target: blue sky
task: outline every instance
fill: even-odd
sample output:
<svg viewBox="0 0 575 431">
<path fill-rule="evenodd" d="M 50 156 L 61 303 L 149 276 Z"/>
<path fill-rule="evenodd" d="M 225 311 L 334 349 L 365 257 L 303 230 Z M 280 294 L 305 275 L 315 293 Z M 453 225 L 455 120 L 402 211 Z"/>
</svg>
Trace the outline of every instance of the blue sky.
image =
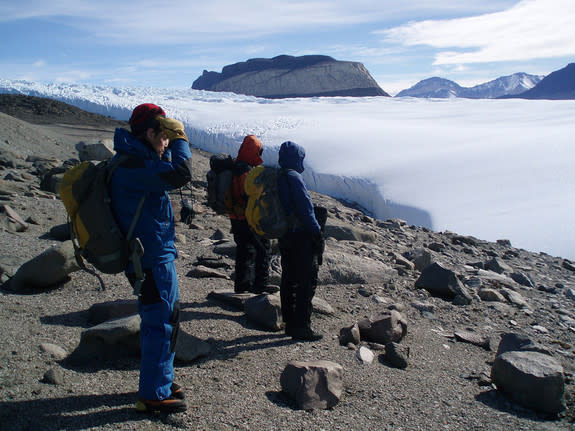
<svg viewBox="0 0 575 431">
<path fill-rule="evenodd" d="M 575 60 L 575 0 L 412 0 L 408 2 L 393 0 L 264 0 L 158 1 L 0 0 L 0 78 L 48 82 L 65 82 L 124 87 L 141 86 L 186 88 L 205 70 L 221 71 L 223 66 L 256 57 L 270 58 L 282 54 L 295 55 L 318 54 L 329 55 L 337 59 L 362 62 L 385 91 L 394 94 L 426 78 L 438 76 L 469 86 L 517 72 L 545 75 Z"/>
</svg>

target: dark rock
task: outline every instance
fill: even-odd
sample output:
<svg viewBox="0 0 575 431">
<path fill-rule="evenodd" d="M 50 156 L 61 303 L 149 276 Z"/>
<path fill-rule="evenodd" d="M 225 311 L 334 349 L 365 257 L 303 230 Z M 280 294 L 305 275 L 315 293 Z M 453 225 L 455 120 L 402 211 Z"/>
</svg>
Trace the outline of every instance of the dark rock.
<svg viewBox="0 0 575 431">
<path fill-rule="evenodd" d="M 54 239 L 63 242 L 71 239 L 70 232 L 70 225 L 67 223 L 63 223 L 65 224 L 58 225 L 51 228 L 49 232 L 50 236 Z"/>
<path fill-rule="evenodd" d="M 533 351 L 550 355 L 550 351 L 546 348 L 530 339 L 527 335 L 516 333 L 503 333 L 496 353 L 496 357 L 508 351 Z"/>
<path fill-rule="evenodd" d="M 557 414 L 565 409 L 563 367 L 550 356 L 536 352 L 526 351 L 508 351 L 496 357 L 491 372 L 491 378 L 496 387 L 516 402 L 525 407 L 546 413 Z"/>
<path fill-rule="evenodd" d="M 535 287 L 535 284 L 531 278 L 527 275 L 523 273 L 519 272 L 515 272 L 511 274 L 510 275 L 510 276 L 513 280 L 522 285 L 527 287 L 531 287 L 531 288 Z"/>
<path fill-rule="evenodd" d="M 287 364 L 280 377 L 280 383 L 283 391 L 296 402 L 298 407 L 304 410 L 319 409 L 329 409 L 336 405 L 339 401 L 343 392 L 343 367 L 336 363 L 329 361 L 312 361 L 308 362 L 292 361 Z"/>
<path fill-rule="evenodd" d="M 390 342 L 398 342 L 406 336 L 407 332 L 407 321 L 402 314 L 395 310 L 391 310 L 372 316 L 368 319 L 364 319 L 358 322 L 361 338 L 363 340 L 370 341 L 382 344 L 386 344 Z"/>
<path fill-rule="evenodd" d="M 513 271 L 511 267 L 499 259 L 497 258 L 492 258 L 492 259 L 487 262 L 486 261 L 485 268 L 487 269 L 495 272 L 499 274 L 503 274 L 505 272 L 509 272 L 509 273 Z"/>
<path fill-rule="evenodd" d="M 64 378 L 63 373 L 61 369 L 54 368 L 50 368 L 50 369 L 46 371 L 41 381 L 43 383 L 51 384 L 56 385 L 63 385 L 64 383 Z"/>
<path fill-rule="evenodd" d="M 405 369 L 408 365 L 408 360 L 410 351 L 409 347 L 396 343 L 392 343 L 385 344 L 385 353 L 380 356 L 380 360 L 385 363 L 392 367 L 401 369 Z"/>
<path fill-rule="evenodd" d="M 562 267 L 570 271 L 575 272 L 575 265 L 569 261 L 568 260 L 564 260 L 562 263 Z"/>
<path fill-rule="evenodd" d="M 453 300 L 456 298 L 461 302 L 468 304 L 473 300 L 453 271 L 445 268 L 438 263 L 435 263 L 425 268 L 421 275 L 415 283 L 415 287 L 427 290 L 431 295 L 440 297 L 444 299 Z"/>
<path fill-rule="evenodd" d="M 88 323 L 91 325 L 97 325 L 107 321 L 129 316 L 138 312 L 137 299 L 121 299 L 119 300 L 94 304 L 88 310 Z"/>
<path fill-rule="evenodd" d="M 21 291 L 30 288 L 34 289 L 49 288 L 69 280 L 69 274 L 80 269 L 75 258 L 75 253 L 72 241 L 66 241 L 60 245 L 52 247 L 34 258 L 25 263 L 19 268 L 10 281 L 9 289 L 15 291 Z"/>
<path fill-rule="evenodd" d="M 349 327 L 345 327 L 340 330 L 339 339 L 340 344 L 345 346 L 351 343 L 358 346 L 361 340 L 360 335 L 360 331 L 357 323 Z"/>
<path fill-rule="evenodd" d="M 466 342 L 483 348 L 488 351 L 491 350 L 489 337 L 472 332 L 460 330 L 454 332 L 455 339 L 459 341 Z"/>
<path fill-rule="evenodd" d="M 263 327 L 272 331 L 279 331 L 282 327 L 282 320 L 280 299 L 278 295 L 257 295 L 247 299 L 244 303 L 244 310 L 246 315 L 249 320 Z"/>
</svg>

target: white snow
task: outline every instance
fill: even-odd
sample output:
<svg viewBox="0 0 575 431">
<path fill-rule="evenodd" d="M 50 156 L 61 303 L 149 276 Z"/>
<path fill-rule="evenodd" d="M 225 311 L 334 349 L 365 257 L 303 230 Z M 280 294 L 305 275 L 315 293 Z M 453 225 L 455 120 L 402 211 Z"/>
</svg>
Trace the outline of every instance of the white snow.
<svg viewBox="0 0 575 431">
<path fill-rule="evenodd" d="M 146 88 L 120 88 L 63 84 L 48 85 L 21 81 L 0 80 L 0 93 L 18 93 L 54 98 L 90 111 L 125 120 L 138 103 L 151 102 L 161 105 L 169 115 L 183 121 L 193 146 L 212 152 L 226 152 L 235 155 L 243 137 L 250 133 L 257 135 L 265 145 L 264 160 L 266 164 L 276 164 L 279 145 L 286 140 L 297 142 L 306 148 L 306 180 L 311 189 L 356 202 L 379 219 L 395 217 L 439 231 L 447 230 L 487 240 L 509 239 L 515 247 L 575 259 L 575 230 L 573 223 L 575 208 L 575 101 L 435 99 L 393 98 L 329 98 L 269 100 L 223 93 L 213 93 L 193 90 Z"/>
</svg>

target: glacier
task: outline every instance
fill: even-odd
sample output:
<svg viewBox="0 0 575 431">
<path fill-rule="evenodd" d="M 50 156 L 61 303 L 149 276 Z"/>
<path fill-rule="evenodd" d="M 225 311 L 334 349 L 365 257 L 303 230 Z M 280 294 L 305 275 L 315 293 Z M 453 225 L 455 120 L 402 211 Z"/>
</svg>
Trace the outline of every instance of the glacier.
<svg viewBox="0 0 575 431">
<path fill-rule="evenodd" d="M 170 116 L 180 119 L 184 124 L 192 146 L 214 153 L 223 152 L 235 155 L 244 135 L 255 134 L 265 143 L 264 164 L 275 165 L 279 147 L 284 140 L 292 140 L 304 146 L 307 152 L 305 178 L 309 188 L 356 204 L 378 219 L 401 218 L 412 224 L 439 231 L 447 230 L 491 241 L 508 238 L 515 247 L 575 259 L 575 231 L 572 220 L 575 203 L 575 121 L 575 103 L 571 101 L 521 100 L 426 99 L 373 97 L 357 98 L 343 97 L 271 100 L 226 93 L 215 93 L 197 90 L 138 87 L 126 88 L 59 83 L 53 84 L 0 79 L 0 93 L 31 95 L 56 99 L 86 110 L 127 121 L 133 107 L 140 103 L 151 102 L 162 106 Z"/>
</svg>

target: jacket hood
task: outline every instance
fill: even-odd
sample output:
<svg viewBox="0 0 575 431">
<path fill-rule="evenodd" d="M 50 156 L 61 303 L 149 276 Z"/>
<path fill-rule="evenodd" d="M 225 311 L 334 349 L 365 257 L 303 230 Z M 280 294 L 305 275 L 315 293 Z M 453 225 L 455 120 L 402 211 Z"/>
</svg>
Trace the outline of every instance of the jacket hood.
<svg viewBox="0 0 575 431">
<path fill-rule="evenodd" d="M 305 152 L 304 148 L 295 143 L 291 141 L 285 141 L 281 146 L 279 152 L 279 157 L 278 162 L 281 168 L 288 169 L 292 169 L 301 174 L 304 170 L 303 161 L 305 157 Z"/>
<path fill-rule="evenodd" d="M 134 135 L 127 130 L 122 128 L 116 128 L 114 136 L 114 151 L 142 157 L 148 159 L 158 157 L 156 153 L 147 145 L 134 136 Z"/>
<path fill-rule="evenodd" d="M 256 136 L 252 135 L 247 135 L 244 139 L 242 143 L 238 152 L 237 160 L 240 161 L 245 162 L 252 166 L 257 166 L 263 163 L 263 160 L 261 156 L 261 152 L 263 145 Z"/>
</svg>

